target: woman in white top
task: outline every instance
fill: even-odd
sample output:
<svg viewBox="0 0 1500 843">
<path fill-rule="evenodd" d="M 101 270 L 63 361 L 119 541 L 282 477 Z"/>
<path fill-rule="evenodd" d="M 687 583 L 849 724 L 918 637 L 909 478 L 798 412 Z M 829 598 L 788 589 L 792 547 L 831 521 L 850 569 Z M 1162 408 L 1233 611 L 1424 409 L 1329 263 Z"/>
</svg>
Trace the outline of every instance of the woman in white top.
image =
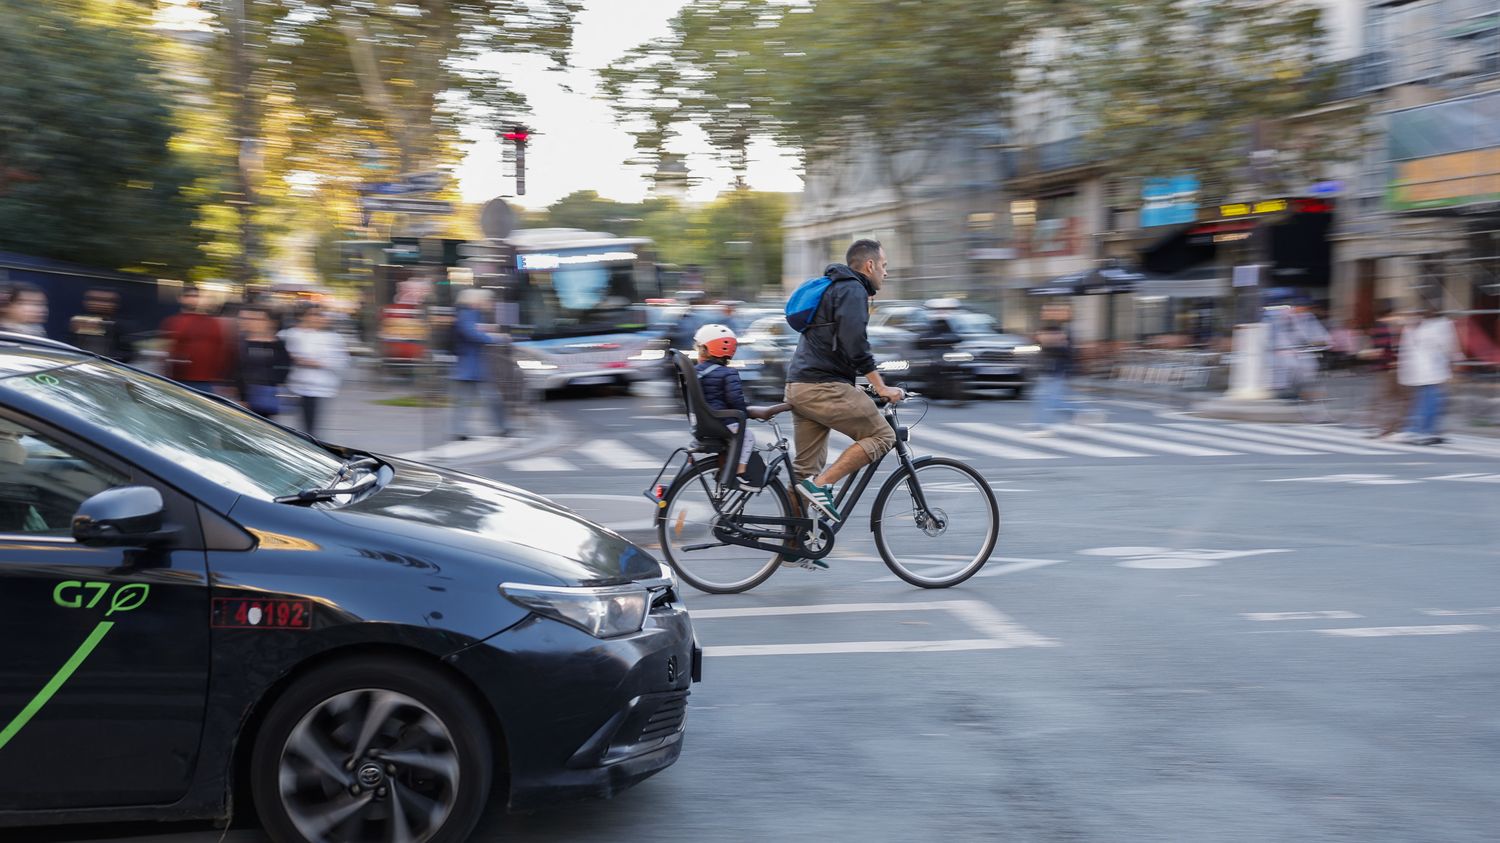
<svg viewBox="0 0 1500 843">
<path fill-rule="evenodd" d="M 1452 377 L 1452 364 L 1463 358 L 1454 324 L 1428 304 L 1420 309 L 1421 321 L 1406 328 L 1401 338 L 1397 369 L 1398 382 L 1412 391 L 1412 407 L 1405 436 L 1417 444 L 1437 444 L 1443 441 L 1438 432 L 1447 383 Z"/>
<path fill-rule="evenodd" d="M 324 399 L 336 396 L 340 387 L 341 372 L 348 366 L 349 356 L 343 337 L 328 327 L 326 314 L 315 306 L 305 312 L 297 326 L 283 332 L 282 338 L 292 359 L 293 366 L 287 380 L 287 389 L 300 397 L 305 432 L 317 437 L 320 404 Z"/>
</svg>

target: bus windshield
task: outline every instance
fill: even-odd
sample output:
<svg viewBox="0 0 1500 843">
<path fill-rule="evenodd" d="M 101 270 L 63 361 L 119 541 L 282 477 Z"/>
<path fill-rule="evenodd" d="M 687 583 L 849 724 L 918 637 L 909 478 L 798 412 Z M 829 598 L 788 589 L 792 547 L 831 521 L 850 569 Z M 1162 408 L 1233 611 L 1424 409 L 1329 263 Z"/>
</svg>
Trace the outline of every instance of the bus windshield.
<svg viewBox="0 0 1500 843">
<path fill-rule="evenodd" d="M 646 324 L 643 309 L 636 304 L 636 289 L 633 265 L 581 264 L 540 271 L 522 272 L 519 286 L 517 326 L 534 339 L 614 333 L 643 330 Z"/>
</svg>

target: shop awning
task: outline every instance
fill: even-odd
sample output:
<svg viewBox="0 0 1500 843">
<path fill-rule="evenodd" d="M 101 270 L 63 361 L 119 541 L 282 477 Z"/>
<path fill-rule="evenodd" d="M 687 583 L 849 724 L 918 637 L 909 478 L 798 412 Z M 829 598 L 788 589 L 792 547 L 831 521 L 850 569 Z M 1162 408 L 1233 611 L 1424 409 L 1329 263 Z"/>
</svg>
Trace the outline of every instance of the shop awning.
<svg viewBox="0 0 1500 843">
<path fill-rule="evenodd" d="M 1231 288 L 1230 279 L 1215 267 L 1202 267 L 1172 276 L 1151 275 L 1136 288 L 1137 297 L 1161 297 L 1182 299 L 1203 298 L 1218 298 L 1228 296 Z"/>
</svg>

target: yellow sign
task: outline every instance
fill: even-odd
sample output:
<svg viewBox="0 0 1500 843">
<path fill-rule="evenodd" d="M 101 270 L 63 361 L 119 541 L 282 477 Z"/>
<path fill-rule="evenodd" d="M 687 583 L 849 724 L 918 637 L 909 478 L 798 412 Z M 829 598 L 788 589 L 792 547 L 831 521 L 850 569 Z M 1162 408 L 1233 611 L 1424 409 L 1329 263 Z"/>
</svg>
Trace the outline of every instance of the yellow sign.
<svg viewBox="0 0 1500 843">
<path fill-rule="evenodd" d="M 1389 194 L 1389 204 L 1398 211 L 1457 206 L 1477 201 L 1493 201 L 1500 193 L 1500 148 L 1435 156 L 1398 163 Z"/>
<path fill-rule="evenodd" d="M 1285 211 L 1290 207 L 1286 199 L 1263 200 L 1255 203 L 1235 203 L 1220 206 L 1221 217 L 1241 217 L 1256 214 L 1267 214 Z"/>
</svg>

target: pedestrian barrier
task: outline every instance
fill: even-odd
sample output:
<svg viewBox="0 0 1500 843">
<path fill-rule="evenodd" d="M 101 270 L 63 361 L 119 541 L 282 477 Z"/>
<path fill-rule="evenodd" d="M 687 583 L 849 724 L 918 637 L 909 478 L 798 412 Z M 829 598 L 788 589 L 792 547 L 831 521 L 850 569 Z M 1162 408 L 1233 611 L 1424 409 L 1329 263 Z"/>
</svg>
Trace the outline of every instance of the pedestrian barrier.
<svg viewBox="0 0 1500 843">
<path fill-rule="evenodd" d="M 1205 390 L 1221 388 L 1227 380 L 1227 367 L 1222 353 L 1214 352 L 1148 349 L 1122 351 L 1110 371 L 1110 378 L 1115 381 L 1188 390 Z"/>
</svg>

